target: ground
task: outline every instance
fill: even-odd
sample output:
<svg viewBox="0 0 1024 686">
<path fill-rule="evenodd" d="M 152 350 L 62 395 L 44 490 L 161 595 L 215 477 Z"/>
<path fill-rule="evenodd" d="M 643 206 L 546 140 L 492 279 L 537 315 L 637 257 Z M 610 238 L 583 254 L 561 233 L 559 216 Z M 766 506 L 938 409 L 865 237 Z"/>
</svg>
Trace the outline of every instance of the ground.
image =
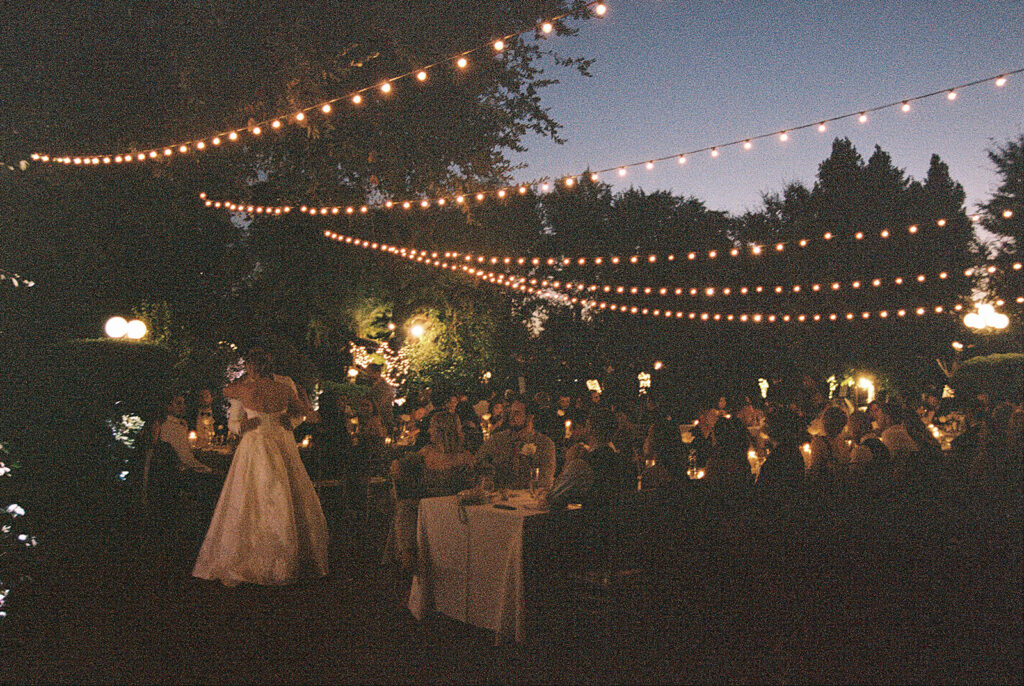
<svg viewBox="0 0 1024 686">
<path fill-rule="evenodd" d="M 375 515 L 369 524 L 343 511 L 327 491 L 324 500 L 332 531 L 331 572 L 327 579 L 280 588 L 243 586 L 230 589 L 188 575 L 209 514 L 201 505 L 175 522 L 175 535 L 158 540 L 132 513 L 82 526 L 80 533 L 49 541 L 49 572 L 18 599 L 4 629 L 0 681 L 42 683 L 172 683 L 620 682 L 965 682 L 1020 683 L 1022 675 L 1020 529 L 992 540 L 963 541 L 952 535 L 940 544 L 885 559 L 857 546 L 854 540 L 803 540 L 775 561 L 749 532 L 732 532 L 662 559 L 662 566 L 623 604 L 629 611 L 595 616 L 572 608 L 581 596 L 559 596 L 562 602 L 543 604 L 531 644 L 494 646 L 491 634 L 438 616 L 418 624 L 403 607 L 408 578 L 380 562 L 385 518 Z"/>
</svg>

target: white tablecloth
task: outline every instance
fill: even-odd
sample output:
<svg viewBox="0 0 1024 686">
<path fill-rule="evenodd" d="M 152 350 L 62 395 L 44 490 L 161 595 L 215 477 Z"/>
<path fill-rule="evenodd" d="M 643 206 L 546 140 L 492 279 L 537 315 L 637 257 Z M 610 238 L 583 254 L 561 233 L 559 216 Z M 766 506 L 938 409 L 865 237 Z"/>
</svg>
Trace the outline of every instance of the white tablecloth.
<svg viewBox="0 0 1024 686">
<path fill-rule="evenodd" d="M 525 518 L 546 514 L 529 506 L 534 502 L 527 493 L 515 492 L 506 505 L 515 506 L 515 510 L 499 509 L 490 504 L 459 507 L 457 496 L 427 498 L 420 501 L 417 538 L 421 561 L 420 573 L 414 576 L 407 607 L 420 620 L 431 609 L 463 622 L 494 631 L 498 642 L 510 636 L 521 643 L 526 639 L 523 591 L 523 535 Z"/>
</svg>

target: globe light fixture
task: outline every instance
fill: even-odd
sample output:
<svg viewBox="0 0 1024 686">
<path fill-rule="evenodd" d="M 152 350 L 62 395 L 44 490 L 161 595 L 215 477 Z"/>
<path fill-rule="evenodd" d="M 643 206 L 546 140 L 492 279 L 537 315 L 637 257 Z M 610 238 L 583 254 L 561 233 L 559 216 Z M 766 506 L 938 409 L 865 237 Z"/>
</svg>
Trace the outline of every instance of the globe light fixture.
<svg viewBox="0 0 1024 686">
<path fill-rule="evenodd" d="M 965 315 L 963 321 L 966 327 L 977 330 L 990 329 L 1002 330 L 1007 328 L 1009 324 L 1009 320 L 1008 316 L 1002 313 L 996 312 L 994 306 L 987 303 L 977 305 L 977 312 L 971 312 Z"/>
<path fill-rule="evenodd" d="M 118 316 L 115 316 L 108 319 L 104 328 L 105 332 L 108 337 L 116 339 L 125 337 L 128 332 L 129 322 L 122 317 Z"/>
<path fill-rule="evenodd" d="M 127 337 L 132 340 L 141 340 L 147 333 L 147 328 L 145 323 L 137 319 L 127 322 L 126 333 Z"/>
</svg>

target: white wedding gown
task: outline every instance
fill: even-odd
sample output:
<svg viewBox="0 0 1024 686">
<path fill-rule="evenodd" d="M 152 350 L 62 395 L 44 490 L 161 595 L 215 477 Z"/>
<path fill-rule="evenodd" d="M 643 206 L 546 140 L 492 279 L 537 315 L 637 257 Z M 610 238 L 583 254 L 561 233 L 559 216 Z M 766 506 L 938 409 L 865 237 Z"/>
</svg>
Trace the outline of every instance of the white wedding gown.
<svg viewBox="0 0 1024 686">
<path fill-rule="evenodd" d="M 282 585 L 304 578 L 320 577 L 327 574 L 328 531 L 321 505 L 310 479 L 301 461 L 293 434 L 281 424 L 281 413 L 260 413 L 245 407 L 248 417 L 260 417 L 259 426 L 243 435 L 237 447 L 207 533 L 192 573 L 199 578 L 221 581 L 228 586 L 243 582 L 265 585 Z"/>
</svg>

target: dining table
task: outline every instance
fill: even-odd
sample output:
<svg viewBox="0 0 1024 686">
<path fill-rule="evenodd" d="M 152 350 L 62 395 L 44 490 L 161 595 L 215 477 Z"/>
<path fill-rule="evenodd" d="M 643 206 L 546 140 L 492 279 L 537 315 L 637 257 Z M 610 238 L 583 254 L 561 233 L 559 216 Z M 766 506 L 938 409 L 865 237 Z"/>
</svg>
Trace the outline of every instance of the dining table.
<svg viewBox="0 0 1024 686">
<path fill-rule="evenodd" d="M 419 506 L 417 532 L 419 562 L 409 594 L 408 608 L 419 621 L 434 610 L 462 622 L 494 632 L 496 645 L 507 639 L 525 643 L 529 634 L 526 616 L 524 559 L 531 534 L 549 515 L 540 502 L 527 491 L 511 491 L 503 495 L 499 492 L 482 498 L 483 502 L 467 503 L 457 495 L 421 499 Z"/>
</svg>

